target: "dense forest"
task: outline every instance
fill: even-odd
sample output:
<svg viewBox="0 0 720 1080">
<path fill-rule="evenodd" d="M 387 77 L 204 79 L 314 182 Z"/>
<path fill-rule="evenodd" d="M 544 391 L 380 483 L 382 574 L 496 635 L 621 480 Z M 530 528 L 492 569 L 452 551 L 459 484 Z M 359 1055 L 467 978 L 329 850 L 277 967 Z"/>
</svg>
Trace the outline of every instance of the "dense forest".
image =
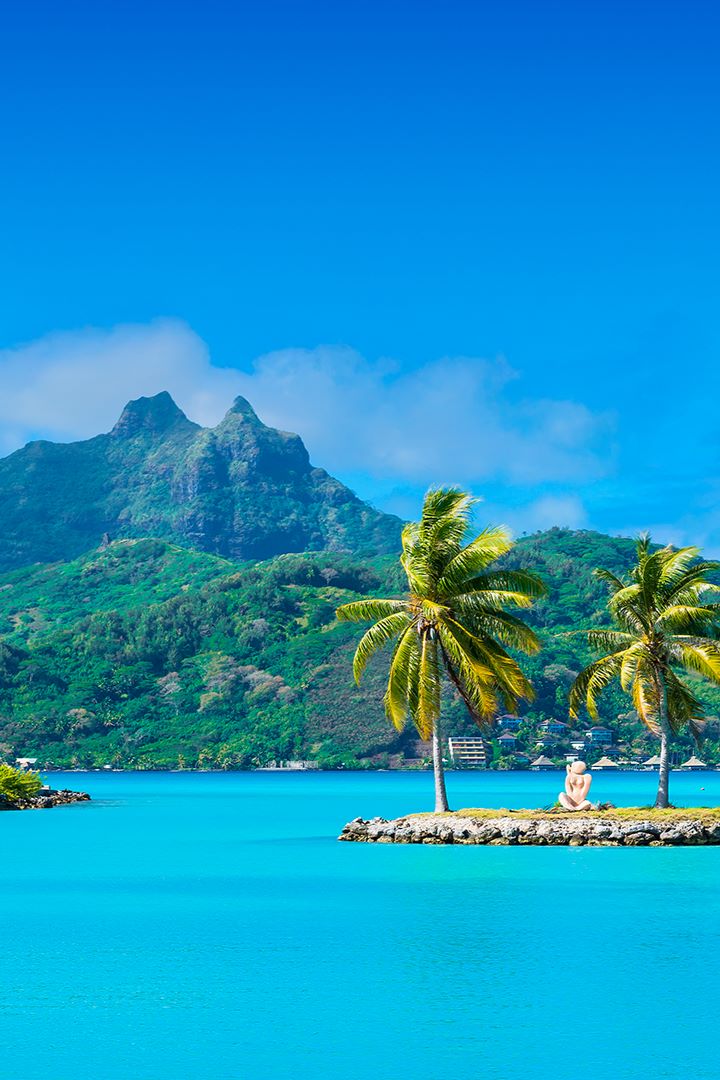
<svg viewBox="0 0 720 1080">
<path fill-rule="evenodd" d="M 330 552 L 278 556 L 263 562 L 241 563 L 158 539 L 129 539 L 112 542 L 69 562 L 32 565 L 0 575 L 0 757 L 33 756 L 44 766 L 195 767 L 238 768 L 291 759 L 314 759 L 323 766 L 375 766 L 416 760 L 419 753 L 414 732 L 395 733 L 382 714 L 383 658 L 372 665 L 360 689 L 352 682 L 351 659 L 360 628 L 335 621 L 334 608 L 350 599 L 369 594 L 401 595 L 404 581 L 394 555 L 370 559 Z M 542 653 L 523 662 L 538 694 L 522 715 L 518 743 L 533 754 L 540 738 L 540 724 L 550 718 L 566 721 L 568 684 L 589 656 L 579 629 L 605 620 L 605 587 L 591 575 L 595 565 L 622 571 L 632 560 L 633 541 L 590 533 L 555 529 L 521 539 L 505 561 L 541 573 L 549 593 L 528 616 L 544 640 Z M 626 755 L 653 754 L 653 738 L 641 730 L 618 688 L 605 695 L 603 720 Z M 461 703 L 448 691 L 446 711 L 449 734 L 470 734 L 475 730 Z M 502 753 L 495 738 L 489 747 L 499 768 L 523 762 L 522 756 Z M 711 712 L 720 711 L 720 695 L 701 689 Z M 560 757 L 565 749 L 561 738 L 555 745 L 544 744 L 544 752 Z M 715 743 L 708 739 L 702 754 L 715 761 Z"/>
</svg>

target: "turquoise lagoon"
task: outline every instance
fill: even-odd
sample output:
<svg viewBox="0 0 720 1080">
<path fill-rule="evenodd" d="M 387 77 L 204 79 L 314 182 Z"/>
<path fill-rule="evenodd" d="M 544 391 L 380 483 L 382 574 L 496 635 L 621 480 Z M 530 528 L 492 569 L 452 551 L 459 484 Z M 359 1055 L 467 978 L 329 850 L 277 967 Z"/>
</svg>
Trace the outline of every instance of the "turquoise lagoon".
<svg viewBox="0 0 720 1080">
<path fill-rule="evenodd" d="M 23 1079 L 40 1076 L 61 1080 L 283 1080 L 292 1076 L 320 1080 L 571 1080 L 717 1080 L 720 929 L 720 849 L 587 849 L 407 847 L 341 844 L 334 839 L 345 820 L 357 816 L 391 816 L 429 806 L 432 779 L 428 774 L 140 774 L 55 775 L 52 780 L 91 791 L 93 803 L 49 811 L 1 815 L 0 914 L 2 918 L 0 1040 L 3 1075 Z M 549 804 L 560 784 L 559 774 L 452 773 L 448 781 L 453 805 L 527 806 Z M 597 775 L 593 794 L 620 804 L 648 803 L 653 795 L 652 774 Z M 677 804 L 720 804 L 720 773 L 673 775 L 672 794 Z"/>
</svg>

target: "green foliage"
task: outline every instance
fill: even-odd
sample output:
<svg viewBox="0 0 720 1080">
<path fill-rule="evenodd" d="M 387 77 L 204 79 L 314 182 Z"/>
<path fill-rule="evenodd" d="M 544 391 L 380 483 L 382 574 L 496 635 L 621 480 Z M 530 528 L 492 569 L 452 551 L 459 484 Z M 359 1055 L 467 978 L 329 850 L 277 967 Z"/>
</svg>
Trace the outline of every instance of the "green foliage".
<svg viewBox="0 0 720 1080">
<path fill-rule="evenodd" d="M 348 762 L 397 742 L 386 737 L 380 708 L 368 697 L 353 695 L 351 677 L 345 666 L 347 632 L 334 624 L 337 602 L 379 585 L 384 573 L 383 560 L 359 565 L 343 554 L 288 555 L 260 564 L 245 566 L 155 540 L 119 541 L 72 562 L 13 571 L 0 581 L 0 743 L 8 755 L 31 752 L 45 764 L 233 768 L 296 758 L 340 755 Z M 363 716 L 351 739 L 346 709 Z"/>
<path fill-rule="evenodd" d="M 583 702 L 594 719 L 598 714 L 598 695 L 617 676 L 624 691 L 630 694 L 638 717 L 654 735 L 668 728 L 675 734 L 688 727 L 699 736 L 705 719 L 705 710 L 686 682 L 676 673 L 680 668 L 720 684 L 720 646 L 716 640 L 719 611 L 713 598 L 720 590 L 707 576 L 720 570 L 720 563 L 700 561 L 697 547 L 652 549 L 647 536 L 637 543 L 637 563 L 622 577 L 606 569 L 596 569 L 596 576 L 610 588 L 608 608 L 616 629 L 595 628 L 586 632 L 590 647 L 607 654 L 586 667 L 576 678 L 570 692 L 571 714 L 576 715 Z"/>
<path fill-rule="evenodd" d="M 42 786 L 42 781 L 36 773 L 23 771 L 12 767 L 5 763 L 0 763 L 0 799 L 5 799 L 8 803 L 30 798 L 36 794 Z"/>
<path fill-rule="evenodd" d="M 118 541 L 69 562 L 34 566 L 0 575 L 0 756 L 36 756 L 42 765 L 232 768 L 290 758 L 309 758 L 349 766 L 381 761 L 384 754 L 416 756 L 412 731 L 396 732 L 386 722 L 381 701 L 386 682 L 381 658 L 370 659 L 358 689 L 350 671 L 357 633 L 351 624 L 337 624 L 332 613 L 341 604 L 378 595 L 402 596 L 406 576 L 393 557 L 362 559 L 337 553 L 286 554 L 260 563 L 242 564 L 158 539 Z M 538 723 L 548 717 L 566 719 L 568 685 L 594 657 L 585 639 L 568 631 L 611 624 L 605 608 L 606 586 L 591 574 L 602 563 L 622 575 L 632 563 L 633 543 L 592 533 L 551 530 L 519 541 L 496 565 L 499 570 L 537 572 L 548 583 L 548 593 L 522 615 L 544 644 L 541 653 L 523 659 L 523 669 L 536 691 L 518 733 L 522 749 L 533 753 Z M 643 734 L 619 687 L 610 686 L 600 702 L 601 718 L 638 755 L 655 753 L 651 735 Z M 442 707 L 448 734 L 472 735 L 475 725 L 456 690 L 445 686 Z M 720 694 L 692 675 L 689 681 L 709 712 L 720 712 Z M 702 757 L 715 761 L 717 744 L 708 738 Z"/>
<path fill-rule="evenodd" d="M 570 690 L 570 714 L 576 717 L 583 702 L 592 717 L 598 717 L 598 696 L 615 678 L 630 697 L 637 716 L 651 733 L 660 737 L 662 745 L 658 805 L 667 806 L 668 748 L 669 738 L 687 728 L 698 738 L 705 722 L 705 707 L 679 672 L 689 672 L 720 685 L 720 646 L 717 639 L 719 611 L 714 599 L 720 588 L 708 578 L 720 570 L 720 563 L 701 561 L 699 549 L 694 547 L 653 549 L 648 535 L 637 542 L 636 562 L 625 576 L 603 568 L 596 569 L 595 576 L 609 588 L 608 610 L 615 628 L 593 628 L 586 633 L 591 648 L 605 653 L 578 674 Z"/>
<path fill-rule="evenodd" d="M 469 496 L 455 489 L 437 489 L 427 493 L 420 522 L 408 524 L 403 531 L 401 562 L 407 577 L 408 594 L 400 599 L 366 599 L 338 607 L 340 621 L 375 621 L 359 641 L 354 658 L 354 673 L 357 683 L 371 657 L 387 643 L 394 642 L 385 701 L 386 715 L 400 731 L 410 715 L 422 739 L 429 739 L 439 721 L 443 678 L 447 675 L 473 717 L 481 727 L 489 726 L 501 705 L 506 709 L 515 708 L 521 698 L 530 699 L 533 691 L 507 648 L 534 654 L 540 647 L 535 634 L 520 620 L 505 611 L 506 606 L 526 607 L 546 590 L 537 577 L 525 571 L 487 569 L 513 547 L 507 531 L 500 528 L 486 529 L 471 542 L 466 542 L 469 518 L 473 503 Z"/>
<path fill-rule="evenodd" d="M 407 579 L 407 594 L 401 598 L 360 600 L 338 607 L 339 621 L 374 621 L 361 638 L 354 655 L 353 672 L 357 683 L 372 657 L 387 644 L 394 643 L 384 701 L 386 716 L 401 733 L 409 716 L 422 739 L 432 738 L 437 810 L 447 810 L 441 750 L 441 718 L 444 681 L 448 678 L 473 719 L 483 730 L 490 727 L 500 706 L 513 710 L 521 699 L 531 700 L 532 688 L 508 649 L 538 652 L 538 638 L 520 619 L 506 611 L 507 606 L 525 608 L 546 590 L 539 579 L 526 571 L 488 569 L 513 546 L 508 534 L 503 528 L 486 529 L 473 540 L 466 542 L 473 499 L 457 489 L 438 489 L 427 492 L 420 521 L 408 524 L 403 531 L 401 564 Z"/>
</svg>

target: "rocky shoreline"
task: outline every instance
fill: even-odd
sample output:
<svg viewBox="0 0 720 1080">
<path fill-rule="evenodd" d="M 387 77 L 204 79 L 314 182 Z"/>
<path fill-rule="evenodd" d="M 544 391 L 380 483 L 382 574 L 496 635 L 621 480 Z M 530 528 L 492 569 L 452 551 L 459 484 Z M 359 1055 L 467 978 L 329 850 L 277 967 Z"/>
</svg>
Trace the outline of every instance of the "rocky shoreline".
<svg viewBox="0 0 720 1080">
<path fill-rule="evenodd" d="M 29 798 L 11 801 L 0 798 L 0 811 L 6 811 L 32 809 L 45 809 L 80 802 L 90 801 L 90 795 L 84 792 L 79 792 L 65 789 L 61 790 L 43 789 L 36 795 Z"/>
<path fill-rule="evenodd" d="M 454 814 L 418 814 L 391 820 L 376 818 L 368 820 L 357 818 L 344 827 L 338 839 L 342 841 L 370 843 L 559 846 L 601 846 L 610 847 L 720 845 L 720 810 L 659 811 L 639 809 L 631 812 L 593 811 L 587 813 L 462 811 Z"/>
</svg>

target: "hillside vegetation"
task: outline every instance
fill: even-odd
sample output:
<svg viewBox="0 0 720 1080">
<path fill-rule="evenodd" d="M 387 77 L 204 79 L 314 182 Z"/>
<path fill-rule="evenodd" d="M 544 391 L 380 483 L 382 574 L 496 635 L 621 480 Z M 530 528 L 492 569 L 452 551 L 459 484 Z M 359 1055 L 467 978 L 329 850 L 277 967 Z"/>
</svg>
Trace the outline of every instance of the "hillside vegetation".
<svg viewBox="0 0 720 1080">
<path fill-rule="evenodd" d="M 245 767 L 282 759 L 315 758 L 322 764 L 379 764 L 416 755 L 414 734 L 397 735 L 384 718 L 382 703 L 385 673 L 382 662 L 371 666 L 360 690 L 352 682 L 351 659 L 360 628 L 335 622 L 334 608 L 352 598 L 379 592 L 398 595 L 403 586 L 395 555 L 367 559 L 340 553 L 286 554 L 261 562 L 241 563 L 158 539 L 115 540 L 69 562 L 24 567 L 0 575 L 0 756 L 34 756 L 44 765 L 163 767 Z M 589 654 L 576 630 L 603 620 L 605 588 L 591 576 L 596 564 L 622 570 L 632 560 L 633 542 L 592 533 L 556 529 L 521 539 L 506 561 L 540 572 L 550 592 L 528 616 L 543 636 L 544 652 L 524 663 L 538 693 L 526 716 L 522 735 L 534 745 L 536 726 L 547 717 L 567 718 L 567 688 Z M 607 694 L 604 718 L 636 752 L 654 752 L 651 738 L 641 733 L 619 692 Z M 459 700 L 447 700 L 448 732 L 471 734 L 474 728 Z M 495 747 L 499 766 L 511 763 Z"/>
</svg>

